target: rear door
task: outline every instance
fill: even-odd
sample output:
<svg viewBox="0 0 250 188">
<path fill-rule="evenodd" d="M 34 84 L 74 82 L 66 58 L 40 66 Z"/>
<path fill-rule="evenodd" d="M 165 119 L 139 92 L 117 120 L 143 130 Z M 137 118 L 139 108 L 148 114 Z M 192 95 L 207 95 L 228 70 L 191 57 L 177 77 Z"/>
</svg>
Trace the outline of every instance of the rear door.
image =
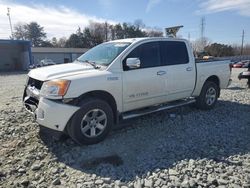
<svg viewBox="0 0 250 188">
<path fill-rule="evenodd" d="M 193 59 L 190 59 L 186 44 L 184 41 L 160 41 L 161 62 L 165 72 L 166 70 L 166 81 L 165 79 L 166 84 L 167 100 L 175 100 L 183 98 L 188 97 L 191 95 L 194 88 L 196 76 L 195 67 L 195 63 L 194 65 Z"/>
</svg>

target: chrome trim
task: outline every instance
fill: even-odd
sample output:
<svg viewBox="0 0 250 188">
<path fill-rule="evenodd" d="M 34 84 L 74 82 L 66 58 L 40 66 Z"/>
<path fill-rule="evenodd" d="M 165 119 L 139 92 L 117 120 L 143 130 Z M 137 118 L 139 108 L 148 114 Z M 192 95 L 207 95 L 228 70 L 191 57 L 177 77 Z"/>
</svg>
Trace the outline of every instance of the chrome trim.
<svg viewBox="0 0 250 188">
<path fill-rule="evenodd" d="M 138 58 L 128 58 L 126 61 L 126 65 L 130 68 L 132 69 L 137 68 L 139 68 L 141 64 L 140 59 Z"/>
<path fill-rule="evenodd" d="M 155 108 L 152 110 L 147 110 L 147 111 L 142 109 L 141 112 L 133 113 L 133 112 L 126 114 L 126 113 L 122 115 L 122 117 L 124 120 L 137 117 L 145 115 L 152 113 L 157 112 L 164 110 L 170 109 L 183 106 L 186 105 L 191 104 L 197 101 L 194 99 L 186 99 L 188 100 L 183 100 L 180 102 L 176 104 L 167 104 L 164 106 L 159 106 L 156 110 Z"/>
<path fill-rule="evenodd" d="M 36 87 L 35 89 L 35 86 L 30 86 L 29 84 L 26 88 L 26 92 L 27 96 L 36 98 L 38 101 L 40 97 L 40 89 L 39 91 Z"/>
</svg>

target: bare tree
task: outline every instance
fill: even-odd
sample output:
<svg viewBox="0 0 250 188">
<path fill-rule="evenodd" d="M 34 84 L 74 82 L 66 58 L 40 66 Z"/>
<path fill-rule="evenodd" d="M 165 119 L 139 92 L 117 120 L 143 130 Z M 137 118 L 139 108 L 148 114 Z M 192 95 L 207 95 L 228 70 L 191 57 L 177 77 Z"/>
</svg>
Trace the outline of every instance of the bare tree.
<svg viewBox="0 0 250 188">
<path fill-rule="evenodd" d="M 202 39 L 198 39 L 192 42 L 192 46 L 194 51 L 196 54 L 199 53 L 203 52 L 204 51 L 204 47 L 210 45 L 211 43 L 211 41 L 207 38 L 204 37 L 202 41 Z"/>
<path fill-rule="evenodd" d="M 21 40 L 25 40 L 26 38 L 27 32 L 26 34 L 25 24 L 20 22 L 18 23 L 14 26 L 14 32 L 13 34 L 15 39 Z"/>
<path fill-rule="evenodd" d="M 149 37 L 162 37 L 163 36 L 163 32 L 162 31 L 150 29 L 151 30 L 147 30 L 146 33 L 146 35 Z"/>
</svg>

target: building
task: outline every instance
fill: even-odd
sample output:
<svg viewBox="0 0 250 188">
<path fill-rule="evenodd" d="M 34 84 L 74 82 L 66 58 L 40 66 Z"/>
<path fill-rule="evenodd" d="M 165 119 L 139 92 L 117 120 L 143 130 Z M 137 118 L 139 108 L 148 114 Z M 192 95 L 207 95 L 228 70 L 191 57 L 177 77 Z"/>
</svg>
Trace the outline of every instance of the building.
<svg viewBox="0 0 250 188">
<path fill-rule="evenodd" d="M 34 65 L 39 65 L 41 61 L 41 60 L 50 59 L 55 63 L 58 64 L 71 62 L 73 61 L 88 50 L 89 49 L 81 48 L 59 48 L 41 47 L 33 47 L 31 48 L 32 54 L 32 61 Z"/>
<path fill-rule="evenodd" d="M 30 41 L 16 40 L 1 40 L 0 38 L 0 71 L 15 71 L 28 70 L 28 67 L 31 62 L 31 45 Z"/>
</svg>

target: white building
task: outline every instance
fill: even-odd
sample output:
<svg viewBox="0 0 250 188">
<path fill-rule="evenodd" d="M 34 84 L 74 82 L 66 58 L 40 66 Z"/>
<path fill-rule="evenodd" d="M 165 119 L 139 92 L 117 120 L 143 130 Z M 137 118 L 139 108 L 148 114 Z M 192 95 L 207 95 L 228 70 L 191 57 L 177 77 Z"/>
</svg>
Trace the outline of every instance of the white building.
<svg viewBox="0 0 250 188">
<path fill-rule="evenodd" d="M 57 64 L 72 62 L 73 61 L 88 50 L 89 49 L 83 48 L 59 48 L 41 47 L 33 47 L 31 48 L 32 56 L 32 60 L 33 64 L 38 65 L 41 60 L 46 59 L 50 59 Z"/>
</svg>

